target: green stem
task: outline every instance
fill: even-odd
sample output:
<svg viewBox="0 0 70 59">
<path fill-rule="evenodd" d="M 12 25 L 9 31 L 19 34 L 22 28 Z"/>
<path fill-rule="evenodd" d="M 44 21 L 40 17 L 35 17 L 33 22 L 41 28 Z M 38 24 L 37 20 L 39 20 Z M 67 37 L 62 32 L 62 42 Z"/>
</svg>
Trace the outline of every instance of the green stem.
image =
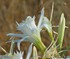
<svg viewBox="0 0 70 59">
<path fill-rule="evenodd" d="M 34 44 L 43 54 L 46 49 L 46 47 L 41 40 L 36 40 L 36 42 Z"/>
</svg>

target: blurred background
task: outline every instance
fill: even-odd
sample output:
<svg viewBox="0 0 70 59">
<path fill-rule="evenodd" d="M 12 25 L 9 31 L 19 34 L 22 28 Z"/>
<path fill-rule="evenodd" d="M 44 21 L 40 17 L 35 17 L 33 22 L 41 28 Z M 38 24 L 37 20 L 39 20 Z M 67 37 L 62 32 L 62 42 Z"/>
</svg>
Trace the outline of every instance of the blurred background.
<svg viewBox="0 0 70 59">
<path fill-rule="evenodd" d="M 16 28 L 17 27 L 16 22 L 17 21 L 19 23 L 23 20 L 28 16 L 34 16 L 35 14 L 36 18 L 36 21 L 35 19 L 36 23 L 36 25 L 40 16 L 40 12 L 43 7 L 45 8 L 45 16 L 48 17 L 49 20 L 51 12 L 52 6 L 52 2 L 54 2 L 54 9 L 53 16 L 52 20 L 53 18 L 52 24 L 54 25 L 58 25 L 59 23 L 60 18 L 62 11 L 64 13 L 66 20 L 66 26 L 68 26 L 68 29 L 65 30 L 65 35 L 64 39 L 63 48 L 65 48 L 70 45 L 70 0 L 0 0 L 0 45 L 4 48 L 9 52 L 10 44 L 11 43 L 4 43 L 8 40 L 9 40 L 10 37 L 7 37 L 6 34 L 9 33 L 19 33 Z M 47 33 L 43 32 L 42 31 L 41 37 L 42 35 L 42 40 L 47 47 L 50 43 L 51 42 L 49 37 Z M 28 48 L 26 48 L 30 45 L 29 44 L 28 42 L 25 42 L 21 43 L 21 50 L 23 51 L 24 49 L 25 52 L 25 56 L 27 53 Z M 0 54 L 4 54 L 4 53 L 0 48 Z M 66 54 L 66 55 L 70 55 L 70 54 L 69 50 Z M 56 31 L 57 31 L 58 28 L 52 28 Z M 17 48 L 18 47 L 15 47 L 15 51 Z"/>
</svg>

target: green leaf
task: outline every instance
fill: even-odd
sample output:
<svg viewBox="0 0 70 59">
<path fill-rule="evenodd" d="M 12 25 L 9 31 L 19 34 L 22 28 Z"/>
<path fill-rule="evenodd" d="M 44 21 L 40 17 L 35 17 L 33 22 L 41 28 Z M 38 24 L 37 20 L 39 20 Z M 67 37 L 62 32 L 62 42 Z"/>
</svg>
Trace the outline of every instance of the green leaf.
<svg viewBox="0 0 70 59">
<path fill-rule="evenodd" d="M 54 7 L 54 1 L 52 4 L 52 8 L 50 18 L 50 23 L 52 20 L 53 13 Z"/>
<path fill-rule="evenodd" d="M 65 18 L 63 13 L 62 12 L 61 17 L 58 30 L 58 41 L 57 41 L 59 45 L 60 43 L 59 49 L 59 51 L 62 47 L 64 35 L 65 29 Z"/>
<path fill-rule="evenodd" d="M 34 45 L 33 50 L 33 59 L 38 59 L 38 56 L 36 47 Z"/>
<path fill-rule="evenodd" d="M 70 46 L 68 46 L 64 49 L 69 50 L 70 50 Z"/>
</svg>

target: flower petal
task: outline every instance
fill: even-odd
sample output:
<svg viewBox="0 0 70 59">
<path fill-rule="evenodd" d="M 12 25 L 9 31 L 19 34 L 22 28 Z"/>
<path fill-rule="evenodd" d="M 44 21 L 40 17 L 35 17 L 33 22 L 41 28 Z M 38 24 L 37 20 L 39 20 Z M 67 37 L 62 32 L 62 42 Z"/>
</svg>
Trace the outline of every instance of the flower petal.
<svg viewBox="0 0 70 59">
<path fill-rule="evenodd" d="M 23 34 L 16 34 L 10 33 L 6 35 L 8 36 L 12 36 L 15 37 L 13 36 L 19 37 L 23 37 Z"/>
<path fill-rule="evenodd" d="M 30 59 L 30 58 L 32 51 L 32 47 L 33 43 L 32 43 L 29 48 L 28 53 L 26 59 Z"/>
<path fill-rule="evenodd" d="M 40 28 L 44 15 L 44 7 L 41 11 L 41 14 L 38 25 L 38 28 Z"/>
<path fill-rule="evenodd" d="M 46 29 L 49 33 L 52 32 L 52 27 L 51 23 L 48 19 L 47 17 L 43 17 L 43 18 L 40 28 L 46 28 Z"/>
</svg>

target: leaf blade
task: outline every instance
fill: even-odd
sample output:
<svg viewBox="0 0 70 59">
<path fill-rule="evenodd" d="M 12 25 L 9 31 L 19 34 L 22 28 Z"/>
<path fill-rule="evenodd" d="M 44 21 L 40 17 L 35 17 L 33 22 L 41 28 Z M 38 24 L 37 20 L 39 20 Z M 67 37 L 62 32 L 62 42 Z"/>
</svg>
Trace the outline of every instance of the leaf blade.
<svg viewBox="0 0 70 59">
<path fill-rule="evenodd" d="M 58 30 L 58 44 L 60 44 L 59 49 L 63 48 L 62 47 L 63 40 L 65 29 L 65 18 L 63 13 L 62 12 L 61 17 Z"/>
</svg>

